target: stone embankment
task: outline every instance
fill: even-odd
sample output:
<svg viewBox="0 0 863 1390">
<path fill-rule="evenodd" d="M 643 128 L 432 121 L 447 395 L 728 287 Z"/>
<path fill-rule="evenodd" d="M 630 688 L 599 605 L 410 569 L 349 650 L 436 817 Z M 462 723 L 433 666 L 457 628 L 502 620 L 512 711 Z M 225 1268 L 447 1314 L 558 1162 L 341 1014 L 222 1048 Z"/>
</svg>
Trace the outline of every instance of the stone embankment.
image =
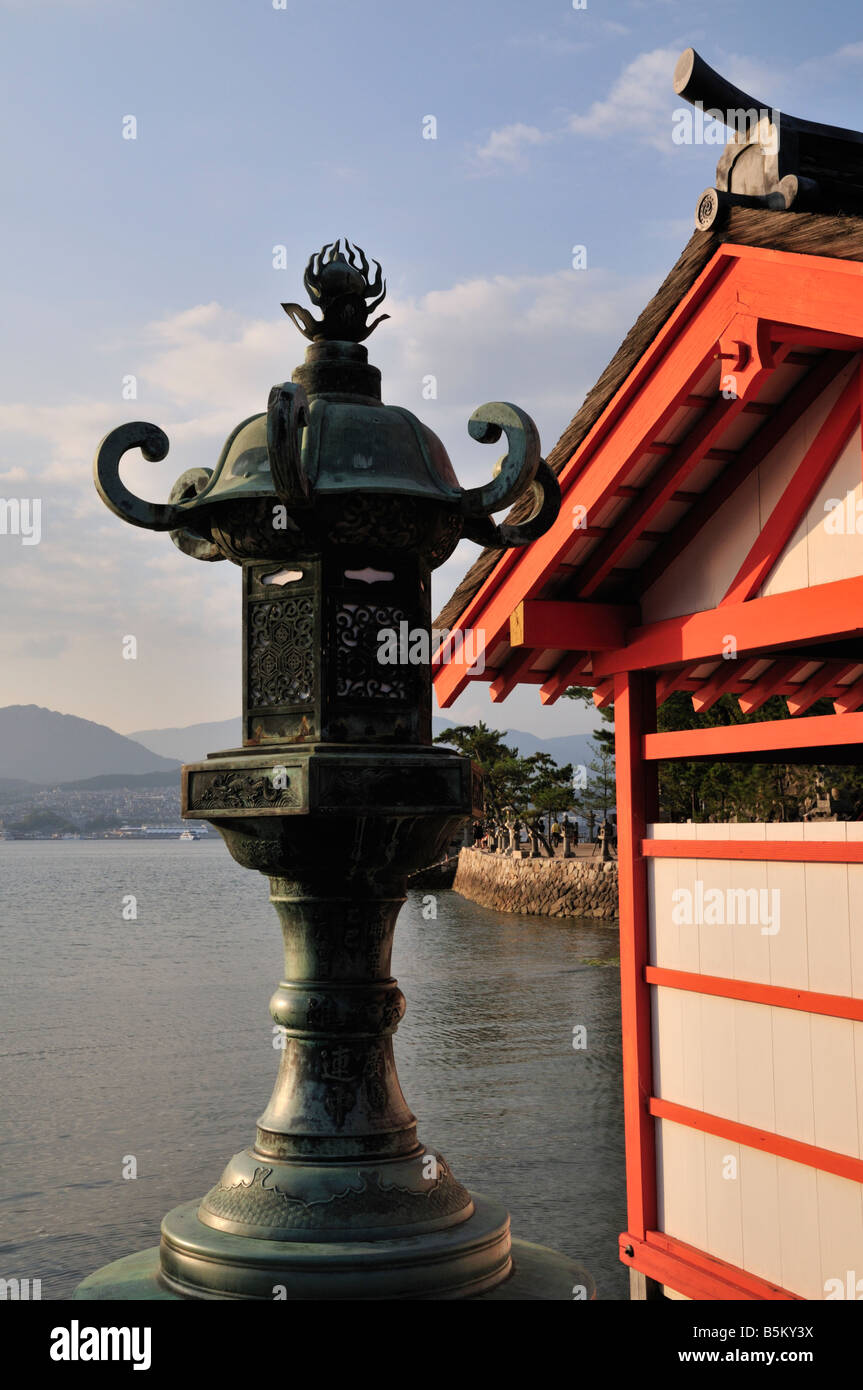
<svg viewBox="0 0 863 1390">
<path fill-rule="evenodd" d="M 461 849 L 453 889 L 468 899 L 492 910 L 511 913 L 585 917 L 611 921 L 618 917 L 618 867 L 616 861 L 603 862 L 597 858 L 516 858 L 475 849 Z"/>
</svg>

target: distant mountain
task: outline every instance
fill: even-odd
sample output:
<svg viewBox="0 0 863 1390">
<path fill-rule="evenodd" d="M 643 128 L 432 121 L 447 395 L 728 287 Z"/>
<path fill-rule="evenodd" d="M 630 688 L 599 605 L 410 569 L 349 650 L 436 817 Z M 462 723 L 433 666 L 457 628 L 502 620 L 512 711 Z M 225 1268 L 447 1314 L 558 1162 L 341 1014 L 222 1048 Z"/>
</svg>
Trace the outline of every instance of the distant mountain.
<svg viewBox="0 0 863 1390">
<path fill-rule="evenodd" d="M 171 787 L 179 790 L 180 782 L 180 763 L 174 763 L 169 770 L 142 774 L 129 774 L 125 773 L 105 774 L 95 777 L 77 780 L 61 784 L 59 789 L 63 791 L 78 791 L 148 788 L 166 788 Z"/>
<path fill-rule="evenodd" d="M 155 753 L 185 762 L 200 761 L 210 753 L 241 746 L 242 740 L 241 718 L 190 725 L 186 727 L 139 731 L 128 736 Z M 576 764 L 589 762 L 592 755 L 589 750 L 589 734 L 575 734 L 546 739 L 525 731 L 511 730 L 506 733 L 506 743 L 516 747 L 523 757 L 538 752 L 548 752 L 560 765 L 569 762 Z M 435 715 L 431 721 L 434 736 L 457 726 L 455 721 Z M 485 720 L 493 726 L 494 720 Z"/>
<path fill-rule="evenodd" d="M 175 760 L 159 756 L 141 744 L 121 735 L 104 725 L 34 705 L 12 705 L 0 709 L 0 779 L 24 779 L 32 783 L 51 786 L 80 779 L 118 773 L 135 774 L 170 771 L 177 766 Z"/>
<path fill-rule="evenodd" d="M 242 719 L 238 716 L 227 720 L 194 724 L 189 726 L 147 730 L 135 732 L 128 736 L 156 754 L 188 763 L 202 760 L 210 753 L 242 746 Z"/>
<path fill-rule="evenodd" d="M 36 784 L 20 779 L 9 779 L 0 777 L 0 804 L 10 804 L 27 799 L 29 795 L 38 790 Z"/>
</svg>

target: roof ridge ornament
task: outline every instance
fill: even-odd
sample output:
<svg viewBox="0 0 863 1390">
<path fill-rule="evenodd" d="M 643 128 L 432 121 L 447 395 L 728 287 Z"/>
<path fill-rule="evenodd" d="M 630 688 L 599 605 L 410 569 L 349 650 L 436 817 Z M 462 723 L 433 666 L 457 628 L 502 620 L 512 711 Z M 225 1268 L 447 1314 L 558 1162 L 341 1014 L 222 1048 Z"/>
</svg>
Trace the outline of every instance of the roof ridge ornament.
<svg viewBox="0 0 863 1390">
<path fill-rule="evenodd" d="M 719 120 L 732 132 L 716 166 L 716 184 L 699 195 L 694 224 L 699 231 L 722 226 L 731 208 L 736 206 L 784 211 L 863 214 L 863 133 L 795 117 L 756 100 L 715 71 L 692 47 L 683 51 L 675 67 L 673 82 L 675 92 L 710 119 Z"/>
<path fill-rule="evenodd" d="M 371 324 L 367 324 L 368 316 L 384 301 L 386 286 L 379 261 L 372 261 L 377 270 L 374 279 L 369 279 L 370 267 L 364 251 L 344 238 L 347 255 L 341 251 L 341 239 L 328 243 L 310 257 L 304 276 L 304 284 L 312 303 L 321 308 L 323 317 L 319 321 L 303 307 L 295 303 L 283 303 L 282 307 L 302 334 L 310 341 L 344 341 L 358 343 L 364 341 L 379 323 L 389 318 L 388 314 L 381 315 Z"/>
</svg>

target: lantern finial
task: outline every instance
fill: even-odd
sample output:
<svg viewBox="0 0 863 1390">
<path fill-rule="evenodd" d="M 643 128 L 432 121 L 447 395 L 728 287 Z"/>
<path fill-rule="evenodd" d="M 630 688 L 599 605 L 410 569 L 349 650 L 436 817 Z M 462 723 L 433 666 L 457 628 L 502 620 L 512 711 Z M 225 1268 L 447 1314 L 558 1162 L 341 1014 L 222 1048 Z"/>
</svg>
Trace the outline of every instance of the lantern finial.
<svg viewBox="0 0 863 1390">
<path fill-rule="evenodd" d="M 284 303 L 282 307 L 306 338 L 313 342 L 337 340 L 358 343 L 366 339 L 378 324 L 389 317 L 386 313 L 368 325 L 368 317 L 383 301 L 386 291 L 380 264 L 375 261 L 376 273 L 372 281 L 369 277 L 369 263 L 362 248 L 354 246 L 344 237 L 347 256 L 341 251 L 341 238 L 311 256 L 305 271 L 304 283 L 310 299 L 322 309 L 322 320 L 317 320 L 304 308 L 294 303 Z"/>
</svg>

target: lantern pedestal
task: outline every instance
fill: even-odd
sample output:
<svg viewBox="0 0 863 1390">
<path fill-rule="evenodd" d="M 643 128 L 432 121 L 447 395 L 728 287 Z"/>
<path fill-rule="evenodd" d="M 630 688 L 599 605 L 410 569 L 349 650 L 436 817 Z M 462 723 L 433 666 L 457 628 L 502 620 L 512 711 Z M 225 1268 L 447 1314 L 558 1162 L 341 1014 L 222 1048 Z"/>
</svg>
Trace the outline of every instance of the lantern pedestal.
<svg viewBox="0 0 863 1390">
<path fill-rule="evenodd" d="M 577 1263 L 548 1248 L 518 1240 L 512 1240 L 512 1268 L 506 1279 L 485 1292 L 435 1293 L 399 1292 L 385 1296 L 390 1298 L 439 1300 L 443 1298 L 491 1301 L 570 1301 L 593 1300 L 596 1296 L 595 1284 L 587 1270 Z M 160 1248 L 154 1247 L 106 1265 L 84 1280 L 73 1293 L 73 1301 L 183 1301 L 183 1295 L 167 1286 L 160 1276 Z M 370 1293 L 363 1266 L 357 1263 L 358 1251 L 354 1251 L 353 1292 L 342 1294 L 279 1293 L 279 1298 L 324 1300 L 330 1298 L 370 1299 L 384 1296 Z M 478 1207 L 485 1201 L 474 1193 Z M 231 1295 L 221 1294 L 210 1296 L 224 1298 Z"/>
<path fill-rule="evenodd" d="M 136 1287 L 138 1297 L 317 1300 L 415 1298 L 469 1298 L 486 1294 L 513 1276 L 509 1215 L 499 1202 L 472 1194 L 456 1180 L 443 1157 L 421 1143 L 397 1079 L 391 1040 L 406 1004 L 390 969 L 393 936 L 409 873 L 431 861 L 471 809 L 479 785 L 471 762 L 455 753 L 426 747 L 276 746 L 267 755 L 255 748 L 217 756 L 183 769 L 183 814 L 204 817 L 218 829 L 238 863 L 266 874 L 285 940 L 285 975 L 271 999 L 271 1016 L 284 1030 L 279 1075 L 251 1145 L 230 1160 L 216 1185 L 203 1198 L 174 1208 L 163 1220 L 158 1266 L 150 1253 L 117 1262 L 84 1281 L 77 1298 L 116 1298 L 116 1287 Z M 561 1279 L 559 1297 L 571 1298 L 573 1285 L 587 1285 L 579 1267 L 543 1251 L 543 1278 Z"/>
</svg>

